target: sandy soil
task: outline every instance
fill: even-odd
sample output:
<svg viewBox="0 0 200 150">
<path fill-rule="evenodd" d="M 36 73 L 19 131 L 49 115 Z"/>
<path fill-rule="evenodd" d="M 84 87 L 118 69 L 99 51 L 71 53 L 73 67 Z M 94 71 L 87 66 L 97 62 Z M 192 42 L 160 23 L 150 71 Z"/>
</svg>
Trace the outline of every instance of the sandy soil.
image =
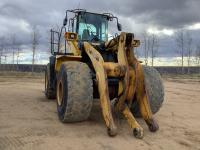
<svg viewBox="0 0 200 150">
<path fill-rule="evenodd" d="M 12 149 L 27 150 L 31 149 L 40 150 L 61 150 L 65 149 L 69 150 L 73 149 L 78 150 L 93 150 L 97 149 L 106 150 L 128 150 L 132 149 L 155 150 L 168 150 L 189 149 L 200 150 L 200 82 L 185 79 L 183 80 L 179 79 L 173 80 L 169 79 L 164 81 L 166 95 L 164 104 L 159 113 L 154 116 L 158 121 L 161 129 L 156 133 L 150 133 L 146 125 L 142 119 L 138 119 L 138 120 L 144 128 L 145 136 L 143 140 L 136 139 L 132 136 L 132 132 L 125 120 L 119 119 L 116 120 L 119 132 L 118 136 L 111 138 L 107 136 L 106 130 L 100 111 L 98 101 L 96 101 L 91 116 L 88 121 L 74 124 L 64 124 L 58 121 L 56 110 L 56 102 L 53 100 L 47 100 L 43 93 L 44 84 L 42 79 L 38 78 L 33 79 L 27 78 L 0 77 L 0 150 Z"/>
</svg>

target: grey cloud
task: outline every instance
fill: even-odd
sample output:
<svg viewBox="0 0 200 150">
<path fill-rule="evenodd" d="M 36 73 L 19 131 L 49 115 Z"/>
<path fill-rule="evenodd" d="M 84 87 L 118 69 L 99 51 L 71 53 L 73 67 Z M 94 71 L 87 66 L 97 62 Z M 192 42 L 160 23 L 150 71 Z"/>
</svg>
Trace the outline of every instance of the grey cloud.
<svg viewBox="0 0 200 150">
<path fill-rule="evenodd" d="M 64 13 L 66 9 L 71 9 L 79 7 L 88 9 L 90 11 L 101 12 L 111 12 L 122 18 L 130 18 L 136 22 L 143 24 L 155 25 L 161 28 L 178 28 L 198 22 L 200 22 L 200 15 L 198 15 L 199 8 L 200 4 L 199 0 L 147 0 L 125 0 L 127 1 L 111 0 L 107 1 L 107 0 L 96 1 L 92 0 L 79 0 L 71 1 L 67 0 L 53 1 L 44 0 L 38 1 L 28 0 L 30 1 L 20 0 L 16 1 L 12 0 L 8 2 L 4 1 L 0 9 L 0 15 L 6 17 L 24 19 L 32 24 L 49 27 L 53 24 L 61 24 Z"/>
<path fill-rule="evenodd" d="M 200 22 L 200 15 L 198 15 L 199 11 L 200 1 L 198 0 L 147 0 L 149 1 L 143 0 L 133 0 L 123 1 L 109 0 L 111 1 L 104 0 L 98 1 L 96 5 L 95 6 L 96 1 L 91 0 L 87 0 L 88 3 L 83 3 L 83 7 L 90 8 L 92 4 L 92 8 L 101 12 L 104 11 L 109 11 L 113 12 L 118 15 L 126 18 L 130 17 L 134 20 L 139 23 L 144 23 L 156 25 L 161 28 L 174 28 L 174 29 L 178 28 L 198 22 Z M 87 6 L 89 2 L 91 5 Z"/>
<path fill-rule="evenodd" d="M 20 40 L 23 41 L 23 44 L 30 44 L 30 36 L 31 26 L 36 25 L 40 31 L 40 33 L 42 36 L 41 40 L 41 44 L 46 46 L 48 48 L 47 44 L 48 42 L 48 35 L 47 33 L 52 26 L 58 25 L 62 25 L 63 17 L 64 19 L 66 9 L 73 9 L 78 7 L 87 9 L 88 11 L 92 11 L 101 13 L 106 12 L 110 12 L 119 17 L 123 26 L 125 31 L 134 32 L 141 32 L 151 26 L 154 26 L 160 29 L 168 28 L 171 29 L 177 29 L 200 22 L 200 17 L 199 13 L 200 5 L 200 0 L 126 0 L 122 1 L 118 0 L 102 0 L 100 1 L 90 0 L 29 0 L 0 0 L 0 35 L 15 33 L 18 35 Z M 25 31 L 19 27 L 20 25 L 18 24 L 20 20 L 26 22 L 29 26 L 28 28 L 29 32 Z"/>
</svg>

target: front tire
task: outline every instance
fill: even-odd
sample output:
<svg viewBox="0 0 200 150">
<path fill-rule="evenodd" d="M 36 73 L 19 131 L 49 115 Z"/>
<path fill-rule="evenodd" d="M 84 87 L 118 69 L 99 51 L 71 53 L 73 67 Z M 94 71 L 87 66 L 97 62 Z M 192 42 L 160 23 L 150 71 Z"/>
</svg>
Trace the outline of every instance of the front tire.
<svg viewBox="0 0 200 150">
<path fill-rule="evenodd" d="M 145 84 L 147 93 L 149 100 L 150 107 L 153 114 L 157 113 L 162 105 L 162 104 L 164 100 L 164 88 L 161 77 L 159 73 L 155 68 L 148 66 L 143 66 L 143 70 L 145 79 Z M 131 111 L 133 112 L 134 116 L 139 117 L 141 117 L 139 106 L 137 100 L 133 100 L 133 103 L 131 107 Z"/>
<path fill-rule="evenodd" d="M 58 116 L 61 122 L 77 122 L 87 120 L 90 114 L 92 108 L 93 100 L 93 90 L 92 79 L 89 67 L 85 63 L 79 62 L 70 62 L 70 61 L 62 64 L 57 78 L 57 108 Z"/>
</svg>

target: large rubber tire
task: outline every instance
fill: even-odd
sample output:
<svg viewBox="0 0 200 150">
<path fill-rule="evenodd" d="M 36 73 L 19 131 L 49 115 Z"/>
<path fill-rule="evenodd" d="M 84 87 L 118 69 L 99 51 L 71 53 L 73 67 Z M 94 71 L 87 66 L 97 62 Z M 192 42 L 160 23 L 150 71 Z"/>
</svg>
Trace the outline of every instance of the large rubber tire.
<svg viewBox="0 0 200 150">
<path fill-rule="evenodd" d="M 50 88 L 50 64 L 48 63 L 46 67 L 45 74 L 45 96 L 49 99 L 55 99 L 56 97 L 56 92 Z"/>
<path fill-rule="evenodd" d="M 163 83 L 161 77 L 159 73 L 155 68 L 148 66 L 143 66 L 143 70 L 145 78 L 145 83 L 147 94 L 148 94 L 150 107 L 153 114 L 157 113 L 162 105 L 162 104 L 164 100 L 164 88 Z M 131 110 L 136 117 L 141 117 L 140 111 L 139 109 L 139 105 L 137 101 L 138 100 L 134 100 L 132 105 Z"/>
<path fill-rule="evenodd" d="M 57 108 L 58 116 L 61 122 L 77 122 L 87 120 L 90 114 L 92 108 L 93 100 L 93 84 L 90 69 L 87 65 L 87 64 L 80 62 L 69 61 L 62 64 L 59 72 L 57 78 Z"/>
</svg>

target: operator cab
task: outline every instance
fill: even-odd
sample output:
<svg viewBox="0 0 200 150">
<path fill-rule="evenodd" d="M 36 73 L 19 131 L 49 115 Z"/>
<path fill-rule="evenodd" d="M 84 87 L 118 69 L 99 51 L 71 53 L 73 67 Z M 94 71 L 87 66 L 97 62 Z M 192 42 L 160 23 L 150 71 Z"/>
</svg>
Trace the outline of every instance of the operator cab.
<svg viewBox="0 0 200 150">
<path fill-rule="evenodd" d="M 98 13 L 87 12 L 86 10 L 80 9 L 75 9 L 73 10 L 68 10 L 66 11 L 66 15 L 63 22 L 63 25 L 60 31 L 57 31 L 51 30 L 51 51 L 52 55 L 57 55 L 61 54 L 74 55 L 70 52 L 68 52 L 68 48 L 67 45 L 66 40 L 63 40 L 63 35 L 71 40 L 75 40 L 78 41 L 79 47 L 82 47 L 80 46 L 82 42 L 87 41 L 87 42 L 99 45 L 104 42 L 108 41 L 108 22 L 113 20 L 116 19 L 117 23 L 117 27 L 120 32 L 122 28 L 120 23 L 119 25 L 118 18 L 109 13 L 98 14 Z M 68 20 L 68 13 L 72 14 L 72 18 L 71 16 Z"/>
<path fill-rule="evenodd" d="M 66 12 L 66 16 L 63 22 L 63 26 L 65 26 L 68 24 L 68 31 L 70 32 L 74 32 L 78 34 L 78 40 L 81 41 L 101 42 L 104 42 L 108 40 L 108 21 L 113 21 L 113 19 L 116 19 L 117 21 L 117 26 L 119 31 L 121 31 L 121 24 L 119 24 L 118 19 L 118 18 L 113 16 L 112 14 L 108 13 L 101 14 L 88 12 L 86 10 L 80 9 L 77 9 L 73 10 L 67 10 Z M 68 11 L 75 14 L 74 17 L 70 18 L 68 23 Z"/>
<path fill-rule="evenodd" d="M 80 12 L 78 16 L 77 17 L 77 25 L 76 32 L 78 35 L 78 39 L 84 41 L 107 41 L 108 39 L 108 17 L 106 15 L 102 15 L 85 12 Z"/>
</svg>

